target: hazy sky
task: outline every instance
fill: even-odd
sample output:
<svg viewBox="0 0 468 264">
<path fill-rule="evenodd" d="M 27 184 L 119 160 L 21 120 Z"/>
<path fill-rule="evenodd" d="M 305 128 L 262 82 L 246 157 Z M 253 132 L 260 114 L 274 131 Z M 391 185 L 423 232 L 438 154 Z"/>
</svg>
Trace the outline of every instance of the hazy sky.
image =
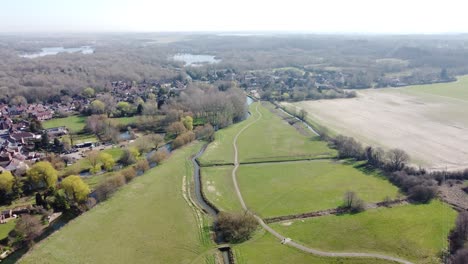
<svg viewBox="0 0 468 264">
<path fill-rule="evenodd" d="M 448 33 L 468 32 L 468 0 L 305 0 L 138 0 L 0 0 L 0 32 L 24 32 L 131 31 L 284 31 L 368 33 Z"/>
</svg>

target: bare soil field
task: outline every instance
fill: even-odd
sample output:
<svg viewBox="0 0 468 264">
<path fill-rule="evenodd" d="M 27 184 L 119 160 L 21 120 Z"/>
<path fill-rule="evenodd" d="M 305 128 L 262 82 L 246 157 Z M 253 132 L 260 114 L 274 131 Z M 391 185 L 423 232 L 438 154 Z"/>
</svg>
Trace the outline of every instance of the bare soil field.
<svg viewBox="0 0 468 264">
<path fill-rule="evenodd" d="M 308 113 L 308 118 L 328 128 L 333 132 L 354 137 L 364 143 L 385 148 L 400 148 L 406 151 L 411 157 L 411 162 L 417 166 L 422 166 L 429 169 L 447 169 L 452 170 L 468 168 L 468 101 L 462 93 L 457 98 L 457 92 L 468 90 L 467 78 L 462 78 L 459 82 L 448 84 L 440 84 L 435 92 L 434 85 L 418 86 L 403 88 L 372 89 L 360 91 L 357 98 L 349 99 L 306 101 L 295 103 L 282 103 L 287 107 L 304 108 Z M 446 85 L 447 97 L 440 93 Z"/>
</svg>

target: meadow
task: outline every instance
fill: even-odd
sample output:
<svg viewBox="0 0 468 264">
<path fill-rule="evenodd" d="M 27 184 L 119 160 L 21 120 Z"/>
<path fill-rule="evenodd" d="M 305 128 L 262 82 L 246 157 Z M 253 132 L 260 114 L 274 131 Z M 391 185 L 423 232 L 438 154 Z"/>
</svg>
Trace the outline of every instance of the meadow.
<svg viewBox="0 0 468 264">
<path fill-rule="evenodd" d="M 468 152 L 459 150 L 468 148 L 468 120 L 466 116 L 468 109 L 468 76 L 462 76 L 457 82 L 394 88 L 359 90 L 357 98 L 347 99 L 308 101 L 293 103 L 283 103 L 284 106 L 304 109 L 309 113 L 308 119 L 328 128 L 335 134 L 343 134 L 354 137 L 364 143 L 385 148 L 400 148 L 406 151 L 412 158 L 412 164 L 430 169 L 446 169 L 453 170 L 468 168 Z"/>
<path fill-rule="evenodd" d="M 252 163 L 270 161 L 315 159 L 336 157 L 336 151 L 329 148 L 326 143 L 316 137 L 306 136 L 298 133 L 295 128 L 274 114 L 264 106 L 260 105 L 259 108 L 262 118 L 247 129 L 238 137 L 239 159 L 240 163 Z M 252 114 L 247 120 L 217 132 L 215 141 L 209 145 L 204 155 L 199 159 L 202 165 L 221 164 L 232 164 L 234 153 L 232 143 L 235 136 L 241 129 L 257 119 L 259 115 L 254 109 L 258 103 L 254 103 L 250 105 L 250 111 Z"/>
<path fill-rule="evenodd" d="M 45 130 L 46 129 L 47 129 L 55 127 L 66 126 L 72 134 L 73 133 L 77 133 L 82 131 L 85 126 L 86 121 L 86 117 L 84 116 L 73 115 L 63 118 L 54 118 L 43 122 L 42 124 Z"/>
<path fill-rule="evenodd" d="M 277 239 L 270 234 L 260 230 L 251 240 L 234 247 L 234 254 L 236 258 L 236 263 L 241 264 L 261 264 L 265 263 L 272 264 L 297 263 L 329 264 L 391 264 L 392 262 L 382 260 L 366 258 L 342 258 L 320 257 L 314 255 L 308 254 L 285 245 L 281 245 Z"/>
<path fill-rule="evenodd" d="M 339 162 L 327 160 L 307 161 L 240 165 L 238 172 L 238 181 L 244 198 L 250 210 L 251 210 L 263 217 L 270 217 L 303 213 L 334 208 L 342 205 L 345 192 L 353 191 L 362 199 L 367 202 L 381 202 L 386 198 L 395 199 L 398 195 L 398 189 L 377 173 L 365 173 L 349 165 L 345 165 Z M 206 196 L 212 202 L 222 211 L 242 211 L 241 207 L 235 192 L 231 174 L 233 166 L 202 167 L 203 190 Z"/>
<path fill-rule="evenodd" d="M 216 207 L 222 211 L 237 212 L 243 210 L 236 195 L 234 189 L 234 185 L 231 174 L 233 166 L 217 166 L 213 167 L 201 167 L 201 177 L 203 181 L 203 190 L 208 200 L 212 202 Z"/>
<path fill-rule="evenodd" d="M 183 177 L 192 175 L 191 163 L 188 158 L 201 148 L 201 144 L 193 144 L 182 149 L 175 151 L 165 163 L 150 170 L 116 192 L 109 200 L 98 205 L 90 211 L 75 219 L 60 230 L 38 244 L 22 259 L 20 263 L 133 263 L 137 260 L 141 263 L 190 263 L 198 259 L 211 245 L 204 232 L 200 231 L 200 224 L 191 208 L 183 197 Z"/>
<path fill-rule="evenodd" d="M 290 237 L 303 244 L 311 247 L 327 251 L 348 252 L 367 252 L 380 253 L 403 258 L 419 263 L 439 263 L 438 255 L 447 245 L 447 238 L 449 230 L 453 227 L 456 216 L 456 212 L 447 205 L 438 201 L 434 201 L 429 204 L 396 206 L 398 207 L 373 209 L 357 214 L 334 215 L 272 224 L 273 228 L 286 236 Z"/>
<path fill-rule="evenodd" d="M 86 124 L 86 116 L 77 115 L 73 115 L 63 118 L 55 118 L 48 120 L 44 121 L 42 124 L 45 129 L 56 127 L 65 126 L 68 128 L 71 133 L 77 133 L 82 132 Z M 121 117 L 119 118 L 110 118 L 115 122 L 120 125 L 128 125 L 136 121 L 136 117 Z"/>
</svg>

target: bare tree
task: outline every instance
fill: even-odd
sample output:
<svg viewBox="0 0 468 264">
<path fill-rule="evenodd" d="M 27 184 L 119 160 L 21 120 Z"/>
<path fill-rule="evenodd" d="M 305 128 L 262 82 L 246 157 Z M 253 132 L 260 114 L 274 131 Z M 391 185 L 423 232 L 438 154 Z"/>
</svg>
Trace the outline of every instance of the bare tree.
<svg viewBox="0 0 468 264">
<path fill-rule="evenodd" d="M 391 149 L 387 154 L 388 165 L 390 170 L 392 171 L 396 171 L 401 170 L 405 167 L 405 165 L 409 160 L 409 155 L 404 151 L 400 149 Z"/>
<path fill-rule="evenodd" d="M 33 216 L 26 214 L 21 216 L 20 220 L 18 220 L 17 224 L 16 222 L 15 231 L 22 241 L 26 242 L 29 246 L 31 245 L 35 238 L 39 236 L 41 232 L 42 228 L 42 226 L 39 219 Z"/>
<path fill-rule="evenodd" d="M 365 210 L 365 204 L 363 200 L 359 198 L 355 192 L 349 191 L 345 193 L 344 198 L 344 202 L 343 206 L 344 208 L 349 210 L 353 213 L 357 213 Z"/>
</svg>

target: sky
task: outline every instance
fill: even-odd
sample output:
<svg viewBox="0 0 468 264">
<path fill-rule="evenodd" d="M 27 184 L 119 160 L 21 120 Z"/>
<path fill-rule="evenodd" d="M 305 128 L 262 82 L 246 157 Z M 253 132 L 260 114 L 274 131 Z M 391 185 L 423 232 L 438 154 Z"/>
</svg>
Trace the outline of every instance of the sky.
<svg viewBox="0 0 468 264">
<path fill-rule="evenodd" d="M 191 0 L 0 0 L 0 32 L 8 33 L 15 32 L 175 32 L 211 31 L 218 32 L 256 32 L 260 31 L 326 33 L 386 33 L 399 34 L 422 33 L 468 33 L 468 0 L 319 0 Z"/>
</svg>

